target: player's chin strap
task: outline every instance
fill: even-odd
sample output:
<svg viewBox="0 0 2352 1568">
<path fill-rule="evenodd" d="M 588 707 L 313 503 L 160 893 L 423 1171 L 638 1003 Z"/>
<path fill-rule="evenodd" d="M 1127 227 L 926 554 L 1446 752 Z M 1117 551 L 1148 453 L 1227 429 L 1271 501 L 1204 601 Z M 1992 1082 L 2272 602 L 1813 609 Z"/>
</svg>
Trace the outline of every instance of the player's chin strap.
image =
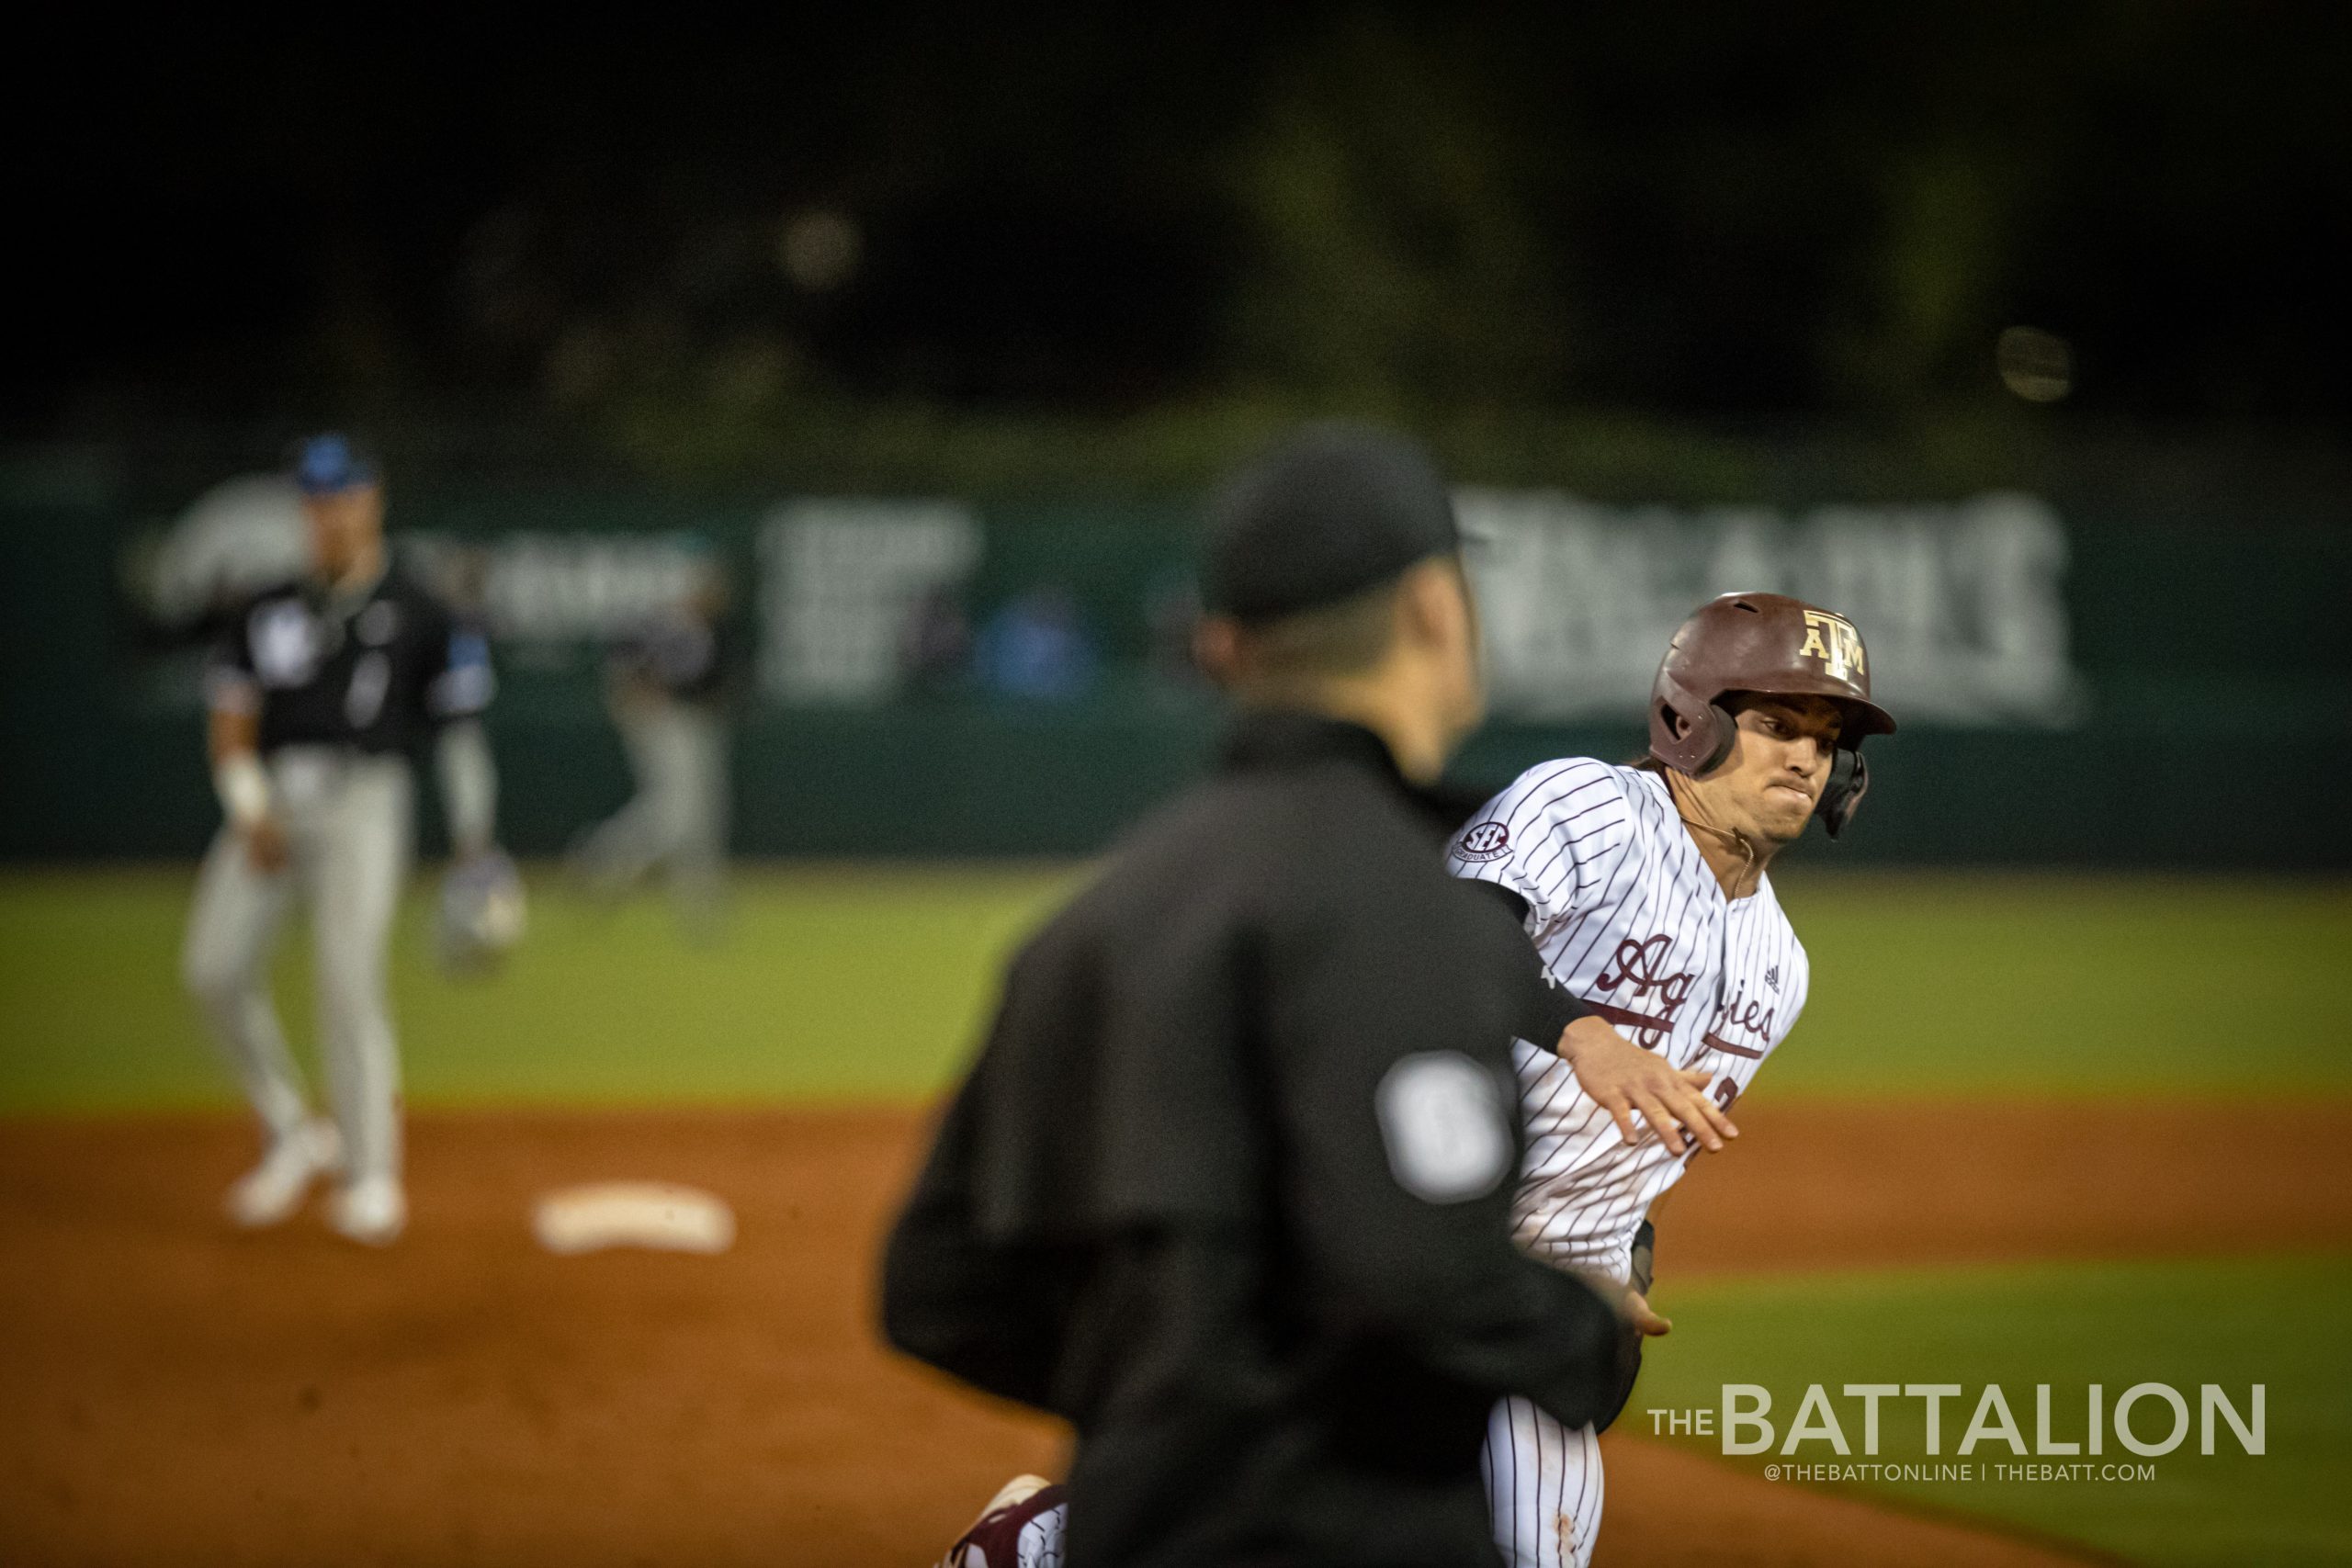
<svg viewBox="0 0 2352 1568">
<path fill-rule="evenodd" d="M 1867 791 L 1869 780 L 1868 766 L 1858 746 L 1838 749 L 1834 755 L 1830 776 L 1816 805 L 1815 815 L 1822 818 L 1826 832 L 1833 840 L 1838 838 L 1854 815 Z"/>
<path fill-rule="evenodd" d="M 1711 836 L 1736 849 L 1743 857 L 1743 865 L 1737 886 L 1747 886 L 1759 870 L 1757 847 L 1741 835 L 1693 817 L 1684 808 L 1685 801 L 1696 802 L 1686 787 L 1675 781 L 1673 773 L 1681 770 L 1670 770 L 1667 775 L 1669 792 L 1679 818 L 1692 833 Z"/>
</svg>

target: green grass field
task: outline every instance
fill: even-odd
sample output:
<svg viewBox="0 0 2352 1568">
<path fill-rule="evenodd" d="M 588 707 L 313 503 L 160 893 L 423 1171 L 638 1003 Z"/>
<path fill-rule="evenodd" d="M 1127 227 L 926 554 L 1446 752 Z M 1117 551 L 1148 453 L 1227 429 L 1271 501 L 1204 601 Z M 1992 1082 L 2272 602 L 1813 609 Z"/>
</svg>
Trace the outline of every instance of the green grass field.
<svg viewBox="0 0 2352 1568">
<path fill-rule="evenodd" d="M 2352 1092 L 2352 1027 L 2338 994 L 2352 954 L 2352 887 L 2339 883 L 1803 873 L 1781 878 L 1781 894 L 1814 959 L 1810 1010 L 1758 1088 L 1787 1096 L 2341 1097 Z M 2173 1453 L 2148 1483 L 1893 1483 L 1914 1505 L 1992 1517 L 2163 1564 L 2351 1562 L 2352 1259 L 2302 1258 L 2267 1263 L 2111 1265 L 1662 1283 L 1659 1300 L 1679 1327 L 1650 1360 L 1638 1406 L 1714 1406 L 1724 1382 L 1767 1385 L 1782 1427 L 1809 1382 L 1936 1382 L 2005 1384 L 2030 1438 L 2035 1382 L 2070 1389 L 2059 1431 L 2080 1427 L 2082 1386 L 2159 1382 L 2268 1387 L 2268 1452 L 2258 1458 Z M 530 938 L 496 976 L 454 984 L 430 965 L 425 889 L 403 910 L 393 979 L 412 1098 L 437 1105 L 918 1100 L 949 1081 L 986 1014 L 1000 958 L 1083 874 L 1079 868 L 839 868 L 746 872 L 729 939 L 709 952 L 684 947 L 659 902 L 596 910 L 537 878 Z M 0 874 L 0 1114 L 231 1104 L 174 973 L 192 874 L 181 870 Z M 287 942 L 279 986 L 296 1039 L 308 1040 L 306 941 Z M 1918 1423 L 1890 1407 L 1883 1458 L 1920 1458 Z M 1969 1413 L 1947 1410 L 1949 1450 Z"/>
<path fill-rule="evenodd" d="M 1758 1085 L 1775 1095 L 2215 1093 L 2263 1096 L 2352 1093 L 2352 1022 L 2336 992 L 2352 962 L 2352 888 L 2345 885 L 1921 875 L 1805 875 L 1800 866 L 1781 887 L 1815 965 L 1808 1014 Z M 948 1080 L 987 1009 L 1000 957 L 1080 874 L 1077 870 L 840 869 L 752 871 L 740 879 L 737 922 L 725 943 L 707 953 L 683 947 L 657 902 L 603 912 L 541 886 L 529 939 L 501 975 L 457 985 L 432 968 L 423 890 L 402 914 L 394 977 L 410 1089 L 420 1103 L 610 1102 L 921 1097 Z M 224 1090 L 174 976 L 191 874 L 148 870 L 0 874 L 0 1112 L 220 1103 Z M 292 1034 L 308 1038 L 304 938 L 287 942 L 281 985 Z"/>
<path fill-rule="evenodd" d="M 1938 1511 L 1984 1514 L 2151 1564 L 2222 1568 L 2352 1562 L 2352 1499 L 2345 1489 L 2352 1437 L 2352 1258 L 2304 1258 L 2016 1268 L 1699 1281 L 1683 1288 L 1663 1279 L 1656 1298 L 1676 1330 L 1651 1351 L 1626 1421 L 1630 1430 L 1649 1430 L 1648 1408 L 1720 1407 L 1724 1383 L 1758 1383 L 1771 1393 L 1772 1452 L 1724 1461 L 1754 1474 L 1774 1462 L 1836 1461 L 1830 1441 L 1815 1437 L 1781 1457 L 1808 1384 L 1822 1384 L 1856 1462 L 1864 1459 L 1861 1400 L 1842 1396 L 1845 1383 L 1962 1384 L 1940 1416 L 1939 1457 L 1952 1465 L 1986 1383 L 1999 1383 L 2028 1448 L 2037 1444 L 2036 1383 L 2052 1385 L 2052 1438 L 2083 1441 L 2088 1384 L 2102 1384 L 2106 1404 L 2143 1381 L 2170 1384 L 2187 1399 L 2191 1426 L 2179 1449 L 2143 1460 L 2109 1435 L 2102 1457 L 2051 1455 L 2032 1462 L 2150 1465 L 2154 1479 L 1997 1479 L 1985 1464 L 2024 1462 L 1998 1438 L 1974 1446 L 1975 1478 L 1864 1483 Z M 2218 1416 L 2213 1456 L 2200 1454 L 2199 1384 L 2219 1383 L 2242 1417 L 2251 1419 L 2250 1386 L 2266 1385 L 2265 1453 L 2250 1456 Z M 1927 1465 L 1923 1400 L 1888 1398 L 1882 1404 L 1880 1461 Z M 2144 1402 L 2132 1410 L 2132 1429 L 2144 1445 L 2163 1442 L 2174 1417 L 2162 1403 Z M 1720 1438 L 1676 1439 L 1720 1454 Z"/>
<path fill-rule="evenodd" d="M 663 906 L 650 899 L 607 910 L 544 888 L 534 898 L 528 938 L 497 975 L 458 983 L 432 964 L 428 890 L 413 889 L 396 935 L 393 985 L 410 1097 L 418 1103 L 635 1103 L 917 1097 L 947 1081 L 989 1003 L 998 960 L 1069 882 L 1069 873 L 858 870 L 752 874 L 740 881 L 735 922 L 722 944 L 702 952 L 681 942 Z M 176 979 L 176 956 L 192 883 L 189 875 L 142 871 L 0 877 L 0 1111 L 113 1109 L 224 1102 L 222 1080 Z M 296 929 L 284 943 L 278 989 L 291 1038 L 311 1039 L 307 933 Z"/>
</svg>

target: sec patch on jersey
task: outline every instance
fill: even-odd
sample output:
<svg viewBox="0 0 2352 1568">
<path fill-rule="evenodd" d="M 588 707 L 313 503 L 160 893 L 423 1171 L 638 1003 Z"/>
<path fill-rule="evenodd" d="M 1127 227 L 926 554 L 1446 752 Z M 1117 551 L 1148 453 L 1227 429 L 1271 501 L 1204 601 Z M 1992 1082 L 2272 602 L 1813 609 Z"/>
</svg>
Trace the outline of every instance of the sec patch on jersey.
<svg viewBox="0 0 2352 1568">
<path fill-rule="evenodd" d="M 1453 850 L 1455 858 L 1473 863 L 1487 863 L 1502 858 L 1510 852 L 1510 841 L 1508 827 L 1500 820 L 1487 819 L 1472 824 L 1458 836 Z"/>
</svg>

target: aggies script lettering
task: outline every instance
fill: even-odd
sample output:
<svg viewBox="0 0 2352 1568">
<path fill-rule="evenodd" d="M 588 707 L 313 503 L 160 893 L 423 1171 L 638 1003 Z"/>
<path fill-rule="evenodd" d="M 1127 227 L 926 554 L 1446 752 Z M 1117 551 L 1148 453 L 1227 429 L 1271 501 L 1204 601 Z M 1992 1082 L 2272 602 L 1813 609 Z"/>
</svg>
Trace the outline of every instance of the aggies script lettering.
<svg viewBox="0 0 2352 1568">
<path fill-rule="evenodd" d="M 1597 991 L 1614 991 L 1630 984 L 1631 989 L 1621 1007 L 1588 998 L 1589 1010 L 1621 1028 L 1633 1031 L 1635 1043 L 1645 1049 L 1657 1051 L 1666 1043 L 1690 992 L 1695 976 L 1689 971 L 1662 976 L 1657 972 L 1672 943 L 1668 933 L 1659 933 L 1639 940 L 1629 938 L 1620 941 L 1610 962 L 1592 983 Z"/>
<path fill-rule="evenodd" d="M 1741 1030 L 1765 1043 L 1770 1040 L 1777 1007 L 1767 1008 L 1760 998 L 1749 998 L 1743 981 L 1742 987 L 1719 1006 L 1703 1043 L 1715 1049 L 1752 1059 L 1761 1059 L 1765 1052 L 1758 1047 L 1736 1043 L 1727 1036 L 1732 1030 Z M 1768 974 L 1768 978 L 1777 985 L 1777 968 Z"/>
</svg>

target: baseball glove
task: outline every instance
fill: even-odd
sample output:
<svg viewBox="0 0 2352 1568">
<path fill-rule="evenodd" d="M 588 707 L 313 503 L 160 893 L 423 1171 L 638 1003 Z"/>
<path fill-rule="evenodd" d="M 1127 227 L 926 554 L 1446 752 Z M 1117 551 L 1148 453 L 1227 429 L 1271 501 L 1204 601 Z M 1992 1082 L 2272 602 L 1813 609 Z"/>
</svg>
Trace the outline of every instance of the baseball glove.
<svg viewBox="0 0 2352 1568">
<path fill-rule="evenodd" d="M 480 975 L 494 968 L 504 953 L 520 941 L 526 925 L 526 905 L 522 883 L 513 861 L 501 851 L 492 850 L 457 863 L 444 877 L 440 891 L 435 944 L 443 968 L 454 976 Z"/>
</svg>

